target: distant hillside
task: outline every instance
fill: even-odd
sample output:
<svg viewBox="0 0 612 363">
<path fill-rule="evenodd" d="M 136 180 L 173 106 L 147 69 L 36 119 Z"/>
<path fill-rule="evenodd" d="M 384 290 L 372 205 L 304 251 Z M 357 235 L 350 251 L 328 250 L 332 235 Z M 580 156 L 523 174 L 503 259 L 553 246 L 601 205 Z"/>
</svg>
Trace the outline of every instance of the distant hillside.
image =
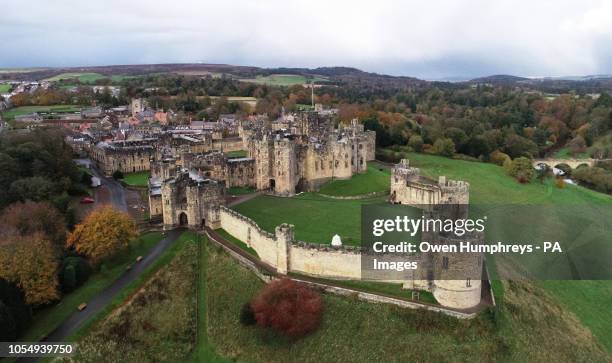
<svg viewBox="0 0 612 363">
<path fill-rule="evenodd" d="M 469 82 L 478 83 L 506 83 L 519 82 L 528 81 L 531 79 L 522 77 L 510 75 L 490 75 L 492 76 L 481 77 L 469 80 Z"/>
</svg>

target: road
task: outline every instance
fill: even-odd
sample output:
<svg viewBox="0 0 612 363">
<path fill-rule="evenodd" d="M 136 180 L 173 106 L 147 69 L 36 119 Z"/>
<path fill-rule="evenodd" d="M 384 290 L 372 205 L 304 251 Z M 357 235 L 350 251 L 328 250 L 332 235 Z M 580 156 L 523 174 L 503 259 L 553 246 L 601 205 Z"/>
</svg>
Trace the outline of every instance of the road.
<svg viewBox="0 0 612 363">
<path fill-rule="evenodd" d="M 103 175 L 92 163 L 90 169 L 94 175 L 99 178 L 104 186 L 109 190 L 111 198 L 111 203 L 117 208 L 125 212 L 127 211 L 127 204 L 125 198 L 125 191 L 122 185 L 117 181 L 112 178 L 109 178 Z"/>
</svg>

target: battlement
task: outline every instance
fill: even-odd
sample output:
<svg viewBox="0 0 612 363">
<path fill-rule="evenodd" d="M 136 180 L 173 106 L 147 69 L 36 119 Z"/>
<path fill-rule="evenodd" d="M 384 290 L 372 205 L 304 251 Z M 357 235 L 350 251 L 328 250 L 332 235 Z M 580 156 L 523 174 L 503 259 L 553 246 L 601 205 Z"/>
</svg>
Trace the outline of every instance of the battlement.
<svg viewBox="0 0 612 363">
<path fill-rule="evenodd" d="M 440 176 L 437 181 L 421 176 L 419 169 L 410 166 L 408 159 L 402 159 L 399 163 L 394 166 L 392 170 L 391 181 L 391 196 L 390 200 L 392 203 L 412 205 L 416 206 L 423 205 L 450 204 L 469 204 L 469 183 L 464 181 L 459 181 L 448 179 L 444 176 Z"/>
</svg>

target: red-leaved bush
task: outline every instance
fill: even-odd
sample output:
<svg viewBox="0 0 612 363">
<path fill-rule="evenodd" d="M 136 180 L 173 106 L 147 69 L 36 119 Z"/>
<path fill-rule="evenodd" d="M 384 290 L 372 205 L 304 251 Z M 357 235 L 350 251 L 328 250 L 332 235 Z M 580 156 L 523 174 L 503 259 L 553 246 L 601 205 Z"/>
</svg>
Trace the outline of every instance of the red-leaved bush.
<svg viewBox="0 0 612 363">
<path fill-rule="evenodd" d="M 319 326 L 323 311 L 323 303 L 320 294 L 309 287 L 286 278 L 280 280 L 274 281 L 265 286 L 262 290 L 254 299 L 251 304 L 258 325 L 262 327 L 269 327 L 287 336 L 294 338 L 303 336 L 313 331 Z"/>
</svg>

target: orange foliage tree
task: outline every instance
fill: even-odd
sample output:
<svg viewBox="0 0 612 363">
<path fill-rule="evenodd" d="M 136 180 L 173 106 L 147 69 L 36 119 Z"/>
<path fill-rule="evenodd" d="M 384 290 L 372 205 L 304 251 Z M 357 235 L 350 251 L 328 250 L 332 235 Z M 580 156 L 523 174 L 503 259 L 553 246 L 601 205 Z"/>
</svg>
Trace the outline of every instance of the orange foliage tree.
<svg viewBox="0 0 612 363">
<path fill-rule="evenodd" d="M 319 326 L 323 311 L 323 304 L 321 295 L 307 286 L 286 278 L 269 283 L 250 303 L 258 325 L 262 327 L 269 327 L 287 336 L 294 338 L 303 336 L 313 331 Z"/>
<path fill-rule="evenodd" d="M 91 212 L 81 224 L 77 225 L 73 232 L 69 236 L 67 242 L 67 246 L 74 249 L 76 252 L 85 256 L 95 265 L 104 260 L 129 247 L 129 241 L 138 236 L 135 224 L 131 217 L 125 213 L 116 210 L 109 205 L 106 205 Z"/>
<path fill-rule="evenodd" d="M 26 302 L 31 305 L 39 305 L 51 302 L 59 298 L 57 271 L 59 267 L 59 260 L 56 247 L 42 233 L 38 232 L 25 236 L 14 235 L 7 241 L 0 246 L 0 277 L 17 285 L 24 293 Z"/>
</svg>

